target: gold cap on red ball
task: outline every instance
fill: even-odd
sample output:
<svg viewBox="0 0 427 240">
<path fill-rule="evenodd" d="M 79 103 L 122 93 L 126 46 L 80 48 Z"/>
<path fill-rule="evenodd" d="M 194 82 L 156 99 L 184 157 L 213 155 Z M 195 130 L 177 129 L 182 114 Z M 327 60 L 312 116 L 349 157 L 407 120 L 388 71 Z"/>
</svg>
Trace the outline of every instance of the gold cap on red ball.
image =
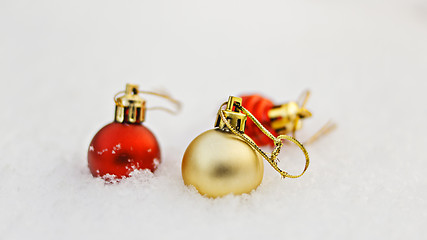
<svg viewBox="0 0 427 240">
<path fill-rule="evenodd" d="M 122 91 L 116 94 L 115 99 L 116 106 L 115 115 L 115 122 L 124 123 L 142 123 L 145 119 L 145 111 L 146 109 L 145 104 L 145 100 L 138 95 L 139 93 L 138 85 L 132 84 L 126 84 L 126 88 L 124 92 Z M 118 96 L 119 94 L 125 94 L 119 97 Z"/>
</svg>

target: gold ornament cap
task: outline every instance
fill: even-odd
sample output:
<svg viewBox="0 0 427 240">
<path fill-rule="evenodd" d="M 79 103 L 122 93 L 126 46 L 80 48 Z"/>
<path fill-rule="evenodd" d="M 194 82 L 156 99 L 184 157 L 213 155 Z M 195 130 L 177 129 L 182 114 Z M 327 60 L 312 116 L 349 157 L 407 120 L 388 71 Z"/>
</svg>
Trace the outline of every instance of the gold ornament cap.
<svg viewBox="0 0 427 240">
<path fill-rule="evenodd" d="M 268 112 L 268 116 L 271 122 L 271 127 L 278 133 L 282 134 L 298 130 L 300 129 L 302 125 L 299 119 L 303 119 L 312 116 L 311 112 L 304 107 L 300 107 L 297 102 L 292 101 L 281 105 L 277 105 L 272 107 Z"/>
<path fill-rule="evenodd" d="M 115 112 L 115 122 L 124 123 L 142 123 L 145 119 L 145 113 L 146 109 L 145 104 L 145 100 L 139 96 L 139 86 L 135 84 L 126 84 L 126 88 L 124 92 L 123 91 L 118 93 L 115 98 L 116 107 Z M 123 93 L 125 94 L 123 96 L 117 97 L 117 95 Z"/>
<path fill-rule="evenodd" d="M 226 109 L 224 110 L 219 110 L 215 124 L 215 128 L 218 128 L 222 130 L 229 131 L 229 130 L 226 124 L 221 118 L 221 114 L 220 111 L 223 111 L 222 112 L 229 123 L 234 129 L 241 133 L 244 133 L 247 116 L 240 111 L 236 106 L 241 106 L 242 104 L 242 98 L 231 96 L 229 96 Z"/>
</svg>

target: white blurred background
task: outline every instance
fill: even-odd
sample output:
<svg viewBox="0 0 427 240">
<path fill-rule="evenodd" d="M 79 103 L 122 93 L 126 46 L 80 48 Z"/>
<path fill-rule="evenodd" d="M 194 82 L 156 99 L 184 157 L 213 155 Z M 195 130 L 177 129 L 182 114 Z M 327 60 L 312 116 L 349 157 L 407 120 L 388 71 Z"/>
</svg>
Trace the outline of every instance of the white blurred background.
<svg viewBox="0 0 427 240">
<path fill-rule="evenodd" d="M 114 238 L 211 239 L 261 239 L 271 238 L 322 239 L 421 239 L 426 236 L 427 212 L 426 142 L 427 16 L 427 2 L 423 0 L 360 1 L 314 0 L 288 1 L 109 1 L 12 1 L 0 0 L 0 81 L 2 109 L 0 148 L 0 239 L 110 239 Z M 265 162 L 264 182 L 250 195 L 208 199 L 183 185 L 180 169 L 181 158 L 189 142 L 202 132 L 212 127 L 218 106 L 230 96 L 245 93 L 260 93 L 277 103 L 295 100 L 305 88 L 313 92 L 307 106 L 314 116 L 307 120 L 297 136 L 304 141 L 330 118 L 339 126 L 335 131 L 307 147 L 312 161 L 307 174 L 298 179 L 283 179 Z M 87 168 L 87 148 L 92 137 L 101 127 L 113 120 L 114 107 L 113 96 L 128 83 L 138 83 L 142 89 L 165 91 L 183 102 L 183 111 L 176 117 L 157 111 L 148 112 L 146 124 L 157 136 L 162 148 L 163 162 L 156 174 L 143 174 L 114 185 L 105 185 L 102 180 L 92 178 Z M 281 167 L 296 173 L 303 167 L 303 155 L 290 145 L 282 155 Z M 147 105 L 168 105 L 165 101 L 149 97 Z"/>
</svg>

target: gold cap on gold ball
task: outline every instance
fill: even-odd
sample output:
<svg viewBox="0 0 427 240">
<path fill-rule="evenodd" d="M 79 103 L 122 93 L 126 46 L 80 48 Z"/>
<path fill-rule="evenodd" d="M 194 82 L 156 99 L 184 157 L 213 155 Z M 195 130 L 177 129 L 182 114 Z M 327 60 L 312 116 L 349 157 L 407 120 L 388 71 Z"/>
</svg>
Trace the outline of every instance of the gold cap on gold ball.
<svg viewBox="0 0 427 240">
<path fill-rule="evenodd" d="M 225 123 L 221 118 L 220 111 L 222 111 L 225 117 L 232 127 L 241 133 L 244 133 L 247 116 L 239 111 L 236 107 L 237 104 L 237 106 L 241 106 L 242 102 L 242 98 L 230 96 L 228 100 L 226 109 L 225 110 L 221 110 L 221 108 L 218 112 L 217 117 L 215 124 L 215 127 L 224 130 L 229 131 L 229 130 Z"/>
</svg>

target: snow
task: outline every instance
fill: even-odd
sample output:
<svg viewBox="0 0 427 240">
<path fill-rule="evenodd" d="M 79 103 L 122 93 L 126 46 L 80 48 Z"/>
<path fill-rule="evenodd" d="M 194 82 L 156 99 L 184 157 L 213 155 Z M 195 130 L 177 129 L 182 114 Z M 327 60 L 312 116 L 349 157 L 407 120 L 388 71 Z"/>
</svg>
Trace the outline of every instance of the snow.
<svg viewBox="0 0 427 240">
<path fill-rule="evenodd" d="M 273 238 L 320 239 L 421 239 L 427 235 L 426 127 L 427 31 L 427 3 L 421 0 L 365 1 L 273 1 L 119 1 L 0 1 L 0 81 L 2 109 L 0 148 L 0 239 L 149 239 L 269 239 Z M 307 106 L 314 116 L 304 121 L 297 138 L 305 140 L 331 118 L 339 126 L 336 130 L 307 147 L 311 158 L 310 168 L 302 178 L 282 179 L 266 162 L 263 183 L 250 194 L 211 199 L 200 196 L 194 189 L 183 184 L 180 166 L 183 153 L 193 138 L 213 126 L 218 108 L 231 95 L 260 92 L 277 103 L 296 99 L 306 87 L 313 91 Z M 163 157 L 155 174 L 143 171 L 112 185 L 92 177 L 87 167 L 87 153 L 91 139 L 99 129 L 113 120 L 114 110 L 113 96 L 128 83 L 138 83 L 142 89 L 169 93 L 184 104 L 180 115 L 173 116 L 161 111 L 147 111 L 145 125 L 158 137 Z M 296 146 L 287 145 L 280 155 L 280 166 L 291 173 L 298 173 L 304 165 L 303 155 Z M 167 101 L 146 95 L 147 106 L 170 106 Z"/>
</svg>

